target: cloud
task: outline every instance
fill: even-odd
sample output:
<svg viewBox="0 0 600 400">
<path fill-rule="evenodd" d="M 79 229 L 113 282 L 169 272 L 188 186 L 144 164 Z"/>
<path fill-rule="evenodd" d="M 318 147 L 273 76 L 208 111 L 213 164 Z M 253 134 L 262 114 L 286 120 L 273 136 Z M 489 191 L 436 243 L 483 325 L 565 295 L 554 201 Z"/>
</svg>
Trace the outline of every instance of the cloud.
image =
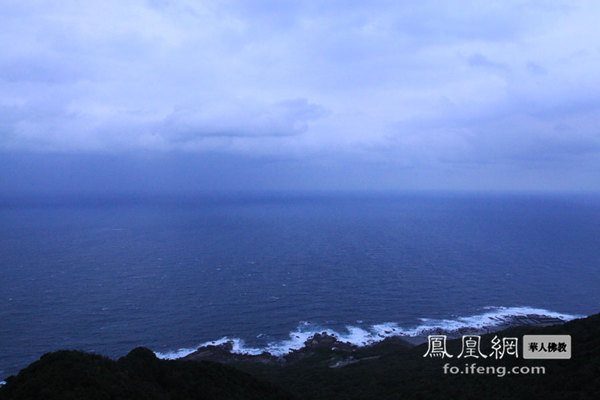
<svg viewBox="0 0 600 400">
<path fill-rule="evenodd" d="M 229 104 L 214 109 L 214 105 L 207 105 L 207 110 L 197 109 L 181 109 L 175 110 L 163 119 L 162 123 L 158 125 L 153 133 L 159 135 L 169 142 L 175 142 L 179 143 L 192 142 L 209 137 L 245 137 L 286 136 L 299 135 L 307 130 L 309 121 L 316 119 L 327 113 L 321 106 L 308 103 L 306 99 L 292 99 L 265 106 L 247 103 Z"/>
<path fill-rule="evenodd" d="M 598 25 L 594 18 L 600 11 L 600 5 L 589 2 L 552 3 L 533 1 L 476 2 L 312 1 L 244 1 L 200 2 L 183 0 L 69 1 L 27 1 L 4 1 L 0 7 L 3 28 L 0 35 L 0 149 L 6 151 L 36 150 L 50 152 L 165 151 L 216 152 L 275 157 L 352 157 L 413 165 L 437 166 L 456 163 L 562 162 L 579 154 L 586 157 L 598 153 L 598 100 L 594 91 L 600 84 L 600 53 L 597 48 Z"/>
<path fill-rule="evenodd" d="M 485 68 L 505 73 L 509 73 L 510 69 L 507 65 L 502 63 L 496 62 L 490 60 L 485 56 L 479 53 L 475 53 L 470 56 L 467 59 L 468 64 L 473 67 Z"/>
</svg>

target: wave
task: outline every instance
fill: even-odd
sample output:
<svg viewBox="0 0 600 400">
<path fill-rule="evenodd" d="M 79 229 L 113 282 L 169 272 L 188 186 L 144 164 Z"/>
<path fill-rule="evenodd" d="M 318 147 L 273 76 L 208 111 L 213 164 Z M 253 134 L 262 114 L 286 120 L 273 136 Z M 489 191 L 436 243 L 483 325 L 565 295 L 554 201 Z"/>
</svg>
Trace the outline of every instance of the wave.
<svg viewBox="0 0 600 400">
<path fill-rule="evenodd" d="M 302 322 L 295 331 L 290 332 L 288 339 L 272 342 L 263 347 L 256 347 L 246 346 L 244 339 L 224 337 L 217 340 L 205 342 L 193 348 L 182 348 L 174 351 L 162 352 L 155 352 L 158 358 L 173 359 L 181 358 L 196 351 L 198 348 L 211 345 L 216 346 L 231 342 L 231 353 L 257 355 L 267 352 L 275 356 L 284 356 L 292 351 L 301 349 L 307 340 L 316 334 L 325 332 L 340 341 L 359 346 L 367 346 L 393 336 L 414 337 L 425 336 L 429 334 L 438 334 L 457 335 L 461 333 L 475 333 L 488 332 L 508 327 L 526 325 L 547 320 L 564 322 L 585 316 L 560 313 L 543 309 L 528 307 L 485 307 L 483 313 L 465 317 L 458 317 L 454 319 L 438 319 L 420 318 L 421 324 L 410 328 L 404 328 L 393 322 L 387 322 L 373 325 L 367 328 L 348 325 L 345 332 L 340 332 L 307 322 Z"/>
</svg>

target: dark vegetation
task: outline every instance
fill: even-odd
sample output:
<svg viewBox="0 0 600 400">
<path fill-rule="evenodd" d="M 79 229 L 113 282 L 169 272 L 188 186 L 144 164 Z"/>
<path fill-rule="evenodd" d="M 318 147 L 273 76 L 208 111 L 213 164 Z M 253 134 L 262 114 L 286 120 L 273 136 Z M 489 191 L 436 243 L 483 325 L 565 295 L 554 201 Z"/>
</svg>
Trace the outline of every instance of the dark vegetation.
<svg viewBox="0 0 600 400">
<path fill-rule="evenodd" d="M 200 399 L 204 400 L 223 399 L 292 399 L 285 392 L 267 383 L 259 381 L 248 374 L 222 364 L 206 361 L 176 361 L 158 360 L 150 350 L 138 347 L 117 361 L 102 356 L 75 351 L 60 351 L 46 354 L 13 377 L 7 378 L 7 384 L 0 389 L 0 399 L 48 399 L 80 400 L 89 399 L 138 399 L 143 400 L 174 399 Z"/>
<path fill-rule="evenodd" d="M 409 348 L 403 347 L 392 341 L 385 341 L 376 346 L 360 349 L 353 357 L 363 360 L 340 368 L 331 368 L 331 353 L 324 351 L 316 353 L 295 363 L 283 366 L 266 364 L 232 363 L 238 368 L 249 371 L 255 376 L 282 386 L 294 393 L 298 399 L 548 399 L 600 399 L 600 314 L 559 325 L 540 328 L 530 327 L 514 328 L 482 336 L 482 352 L 489 355 L 491 340 L 495 334 L 501 337 L 518 337 L 520 345 L 523 334 L 568 334 L 572 335 L 573 357 L 569 360 L 524 360 L 505 357 L 501 360 L 481 359 L 456 359 L 461 349 L 461 339 L 448 341 L 448 351 L 455 356 L 451 359 L 435 359 L 422 357 L 427 350 L 427 344 Z M 445 363 L 461 367 L 474 361 L 481 366 L 504 366 L 508 369 L 514 366 L 545 366 L 545 375 L 507 375 L 503 377 L 492 375 L 444 375 L 442 368 Z"/>
<path fill-rule="evenodd" d="M 519 337 L 520 342 L 523 334 L 568 334 L 572 335 L 573 357 L 569 360 L 529 360 L 506 358 L 501 360 L 479 359 L 474 361 L 483 366 L 545 366 L 546 373 L 542 375 L 444 375 L 442 367 L 445 363 L 462 367 L 474 359 L 457 359 L 461 344 L 459 339 L 449 341 L 448 351 L 456 356 L 451 359 L 423 358 L 427 345 L 412 347 L 397 339 L 387 340 L 377 345 L 361 349 L 338 348 L 325 340 L 296 356 L 292 361 L 283 364 L 259 358 L 251 359 L 233 358 L 225 365 L 208 361 L 189 360 L 169 361 L 156 359 L 149 350 L 139 348 L 117 361 L 94 355 L 71 351 L 64 351 L 47 354 L 14 377 L 7 379 L 7 384 L 0 389 L 0 399 L 253 399 L 553 399 L 600 399 L 600 314 L 586 318 L 548 327 L 528 327 L 514 328 L 496 333 L 499 337 Z M 491 339 L 495 333 L 482 336 L 482 351 L 488 354 Z"/>
</svg>

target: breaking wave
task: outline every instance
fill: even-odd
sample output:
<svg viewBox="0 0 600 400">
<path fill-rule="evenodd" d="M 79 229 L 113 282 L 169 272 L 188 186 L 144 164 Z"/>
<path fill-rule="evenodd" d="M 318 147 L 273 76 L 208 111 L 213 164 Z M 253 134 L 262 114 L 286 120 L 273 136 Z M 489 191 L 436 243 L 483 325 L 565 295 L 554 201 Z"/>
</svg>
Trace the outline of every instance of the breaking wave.
<svg viewBox="0 0 600 400">
<path fill-rule="evenodd" d="M 340 341 L 349 343 L 359 346 L 366 346 L 394 336 L 414 337 L 425 336 L 429 334 L 440 334 L 457 335 L 463 333 L 477 333 L 488 332 L 514 326 L 521 326 L 536 323 L 555 323 L 567 321 L 585 316 L 559 313 L 543 309 L 527 307 L 486 307 L 483 313 L 465 317 L 458 317 L 454 319 L 432 319 L 424 318 L 420 319 L 421 324 L 408 328 L 404 328 L 393 322 L 387 322 L 373 325 L 367 328 L 348 325 L 345 332 L 340 332 L 307 322 L 302 322 L 295 331 L 290 332 L 288 339 L 272 342 L 263 347 L 256 347 L 246 346 L 244 340 L 236 338 L 223 337 L 217 340 L 205 342 L 193 348 L 184 348 L 173 351 L 163 352 L 155 352 L 157 357 L 165 359 L 175 359 L 183 357 L 196 351 L 199 347 L 231 343 L 231 352 L 240 354 L 257 355 L 267 352 L 275 356 L 283 356 L 294 350 L 301 349 L 306 341 L 316 334 L 325 332 Z"/>
</svg>

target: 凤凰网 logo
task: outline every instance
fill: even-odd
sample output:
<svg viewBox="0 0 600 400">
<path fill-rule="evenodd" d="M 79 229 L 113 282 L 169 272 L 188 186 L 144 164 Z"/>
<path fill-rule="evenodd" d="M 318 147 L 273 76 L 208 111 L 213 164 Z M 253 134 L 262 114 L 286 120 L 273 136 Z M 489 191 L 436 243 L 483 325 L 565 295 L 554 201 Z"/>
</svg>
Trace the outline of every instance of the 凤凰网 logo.
<svg viewBox="0 0 600 400">
<path fill-rule="evenodd" d="M 482 339 L 480 335 L 463 335 L 461 341 L 462 345 L 460 354 L 454 355 L 449 353 L 446 345 L 447 339 L 447 335 L 428 335 L 428 348 L 423 357 L 440 358 L 465 358 L 484 359 L 489 357 L 493 359 L 501 359 L 507 356 L 519 358 L 519 337 L 504 337 L 500 338 L 496 335 L 491 340 L 491 352 L 486 354 L 481 351 L 481 341 Z M 522 359 L 571 359 L 571 339 L 570 335 L 524 335 L 522 339 Z"/>
</svg>

